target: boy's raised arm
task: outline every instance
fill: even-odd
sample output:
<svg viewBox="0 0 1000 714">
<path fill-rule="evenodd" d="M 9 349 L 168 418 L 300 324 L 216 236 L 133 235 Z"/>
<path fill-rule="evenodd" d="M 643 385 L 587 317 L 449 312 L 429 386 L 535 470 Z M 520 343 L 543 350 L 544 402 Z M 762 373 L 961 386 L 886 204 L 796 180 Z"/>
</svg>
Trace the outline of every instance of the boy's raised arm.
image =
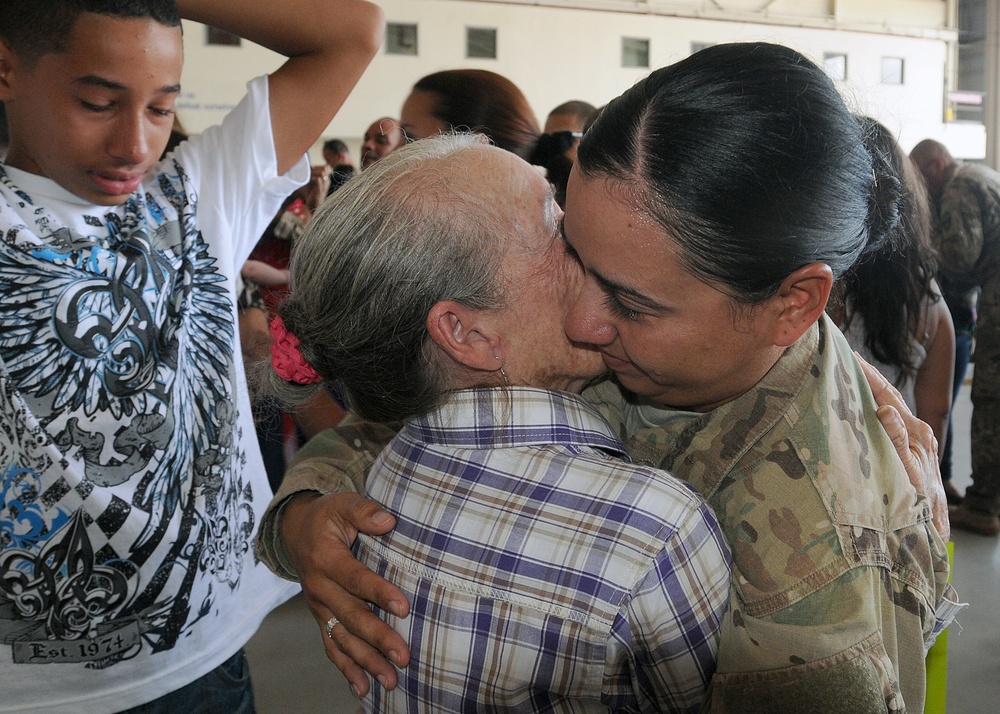
<svg viewBox="0 0 1000 714">
<path fill-rule="evenodd" d="M 226 30 L 288 57 L 287 61 L 269 77 L 270 107 L 278 171 L 283 174 L 293 166 L 322 133 L 346 99 L 380 46 L 384 28 L 383 14 L 378 6 L 363 0 L 178 0 L 178 7 L 185 18 Z"/>
</svg>

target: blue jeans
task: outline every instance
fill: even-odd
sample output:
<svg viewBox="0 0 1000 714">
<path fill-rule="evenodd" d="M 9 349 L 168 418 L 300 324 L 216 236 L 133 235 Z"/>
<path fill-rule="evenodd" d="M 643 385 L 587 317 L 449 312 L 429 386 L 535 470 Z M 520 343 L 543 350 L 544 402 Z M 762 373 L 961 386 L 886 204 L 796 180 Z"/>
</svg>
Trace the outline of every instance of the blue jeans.
<svg viewBox="0 0 1000 714">
<path fill-rule="evenodd" d="M 953 405 L 956 398 L 964 381 L 971 355 L 972 335 L 968 332 L 956 333 L 955 362 L 953 384 Z M 943 482 L 951 479 L 952 471 L 953 425 L 949 419 L 947 435 L 943 450 L 940 468 Z"/>
<path fill-rule="evenodd" d="M 118 714 L 176 714 L 180 712 L 187 714 L 256 714 L 248 664 L 241 649 L 228 660 L 211 672 L 179 689 L 152 701 L 124 711 Z"/>
</svg>

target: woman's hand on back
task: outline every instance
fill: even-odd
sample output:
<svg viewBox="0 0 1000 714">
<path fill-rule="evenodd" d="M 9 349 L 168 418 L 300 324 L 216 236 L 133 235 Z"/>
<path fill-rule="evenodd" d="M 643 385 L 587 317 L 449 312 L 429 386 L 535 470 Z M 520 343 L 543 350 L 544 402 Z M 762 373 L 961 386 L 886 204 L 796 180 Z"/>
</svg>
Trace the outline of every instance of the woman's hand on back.
<svg viewBox="0 0 1000 714">
<path fill-rule="evenodd" d="M 938 457 L 938 443 L 930 426 L 913 415 L 898 392 L 881 373 L 856 354 L 879 407 L 877 415 L 895 447 L 903 463 L 910 481 L 918 493 L 926 497 L 930 503 L 934 526 L 945 543 L 950 540 L 950 526 L 947 503 L 940 472 Z"/>
<path fill-rule="evenodd" d="M 394 518 L 377 503 L 353 493 L 322 495 L 315 492 L 304 492 L 293 497 L 284 509 L 281 520 L 282 543 L 299 579 L 308 604 L 322 632 L 327 656 L 345 676 L 357 694 L 362 697 L 367 694 L 369 687 L 366 671 L 388 689 L 396 687 L 397 677 L 393 665 L 404 668 L 409 660 L 409 650 L 402 637 L 373 613 L 368 602 L 401 617 L 409 615 L 409 605 L 403 592 L 374 573 L 355 558 L 350 546 L 359 532 L 379 536 L 395 526 Z M 339 622 L 326 637 L 327 624 L 332 615 Z"/>
</svg>

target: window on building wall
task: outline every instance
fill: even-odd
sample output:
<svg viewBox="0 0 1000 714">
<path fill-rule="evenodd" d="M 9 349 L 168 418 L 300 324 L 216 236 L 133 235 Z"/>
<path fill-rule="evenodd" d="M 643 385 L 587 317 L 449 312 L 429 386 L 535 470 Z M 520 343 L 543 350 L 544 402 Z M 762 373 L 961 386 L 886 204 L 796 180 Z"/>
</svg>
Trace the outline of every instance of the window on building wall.
<svg viewBox="0 0 1000 714">
<path fill-rule="evenodd" d="M 691 48 L 691 54 L 694 54 L 708 48 L 713 46 L 716 43 L 702 42 L 692 42 L 690 46 Z"/>
<path fill-rule="evenodd" d="M 881 65 L 881 84 L 903 85 L 904 80 L 904 61 L 902 58 L 890 57 L 883 57 Z"/>
<path fill-rule="evenodd" d="M 206 42 L 208 45 L 231 46 L 241 46 L 241 37 L 235 34 L 212 26 L 206 26 Z"/>
<path fill-rule="evenodd" d="M 466 58 L 477 58 L 496 59 L 497 55 L 497 30 L 494 28 L 482 28 L 468 27 L 466 35 Z"/>
<path fill-rule="evenodd" d="M 638 38 L 622 37 L 622 67 L 649 67 L 649 39 Z"/>
<path fill-rule="evenodd" d="M 830 78 L 834 80 L 847 80 L 847 54 L 828 52 L 824 54 L 823 62 L 825 71 Z"/>
<path fill-rule="evenodd" d="M 395 23 L 390 22 L 386 24 L 385 41 L 386 54 L 405 55 L 418 55 L 417 24 Z"/>
</svg>

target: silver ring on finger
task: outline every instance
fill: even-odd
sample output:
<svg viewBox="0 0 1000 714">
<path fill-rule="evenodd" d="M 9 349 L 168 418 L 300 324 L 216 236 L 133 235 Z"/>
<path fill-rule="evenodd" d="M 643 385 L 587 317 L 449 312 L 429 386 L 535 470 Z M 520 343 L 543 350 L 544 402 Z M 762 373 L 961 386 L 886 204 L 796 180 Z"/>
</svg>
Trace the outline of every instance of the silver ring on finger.
<svg viewBox="0 0 1000 714">
<path fill-rule="evenodd" d="M 327 621 L 325 625 L 325 632 L 327 637 L 332 639 L 332 631 L 335 626 L 339 624 L 339 620 L 335 617 L 330 617 Z"/>
</svg>

